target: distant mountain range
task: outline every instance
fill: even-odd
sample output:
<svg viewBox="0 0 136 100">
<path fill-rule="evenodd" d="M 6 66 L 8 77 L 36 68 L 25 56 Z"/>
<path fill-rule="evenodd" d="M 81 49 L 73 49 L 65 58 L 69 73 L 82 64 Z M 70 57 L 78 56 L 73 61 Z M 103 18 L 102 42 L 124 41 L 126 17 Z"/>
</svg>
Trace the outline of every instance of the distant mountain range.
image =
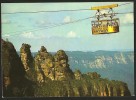
<svg viewBox="0 0 136 100">
<path fill-rule="evenodd" d="M 72 52 L 68 51 L 66 52 L 69 57 L 69 64 L 71 69 L 73 70 L 78 69 L 82 72 L 84 73 L 89 72 L 89 71 L 94 72 L 94 71 L 99 73 L 103 77 L 108 78 L 114 80 L 119 80 L 123 81 L 127 83 L 132 95 L 134 94 L 134 52 L 132 51 L 106 51 L 98 50 L 100 51 L 92 52 L 88 52 L 74 51 Z"/>
<path fill-rule="evenodd" d="M 132 51 L 120 51 L 122 52 L 118 51 L 103 51 L 89 52 L 85 52 L 76 51 L 72 52 L 66 52 L 69 57 L 69 61 L 71 66 L 72 66 L 72 69 L 76 67 L 76 66 L 79 67 L 94 68 L 106 68 L 118 65 L 126 65 L 133 64 L 134 62 L 134 52 Z"/>
</svg>

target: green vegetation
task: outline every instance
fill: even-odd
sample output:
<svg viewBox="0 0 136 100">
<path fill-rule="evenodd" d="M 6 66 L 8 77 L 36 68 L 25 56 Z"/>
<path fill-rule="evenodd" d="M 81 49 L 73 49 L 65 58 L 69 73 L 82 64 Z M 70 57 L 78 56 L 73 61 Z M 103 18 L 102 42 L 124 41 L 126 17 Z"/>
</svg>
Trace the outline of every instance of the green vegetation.
<svg viewBox="0 0 136 100">
<path fill-rule="evenodd" d="M 47 81 L 46 83 L 42 83 L 40 86 L 36 87 L 36 92 L 35 96 L 39 97 L 40 95 L 40 97 L 51 96 L 124 96 L 124 92 L 126 96 L 131 94 L 130 93 L 130 92 L 125 93 L 125 91 L 128 91 L 127 87 L 123 85 L 127 85 L 125 83 L 118 81 L 110 81 L 106 79 L 103 79 L 99 77 L 98 78 L 94 78 L 92 79 L 90 75 L 84 74 L 81 80 L 71 79 L 72 80 L 58 81 Z M 93 72 L 91 73 L 89 74 L 91 74 L 95 73 Z M 122 94 L 121 92 L 122 90 Z"/>
<path fill-rule="evenodd" d="M 95 72 L 90 72 L 86 74 L 82 74 L 78 68 L 74 73 L 69 67 L 68 61 L 68 57 L 65 52 L 66 51 L 60 50 L 53 56 L 47 52 L 46 48 L 42 46 L 40 51 L 38 53 L 34 59 L 31 55 L 30 47 L 30 45 L 26 44 L 22 44 L 22 46 L 20 50 L 20 55 L 21 57 L 18 56 L 14 47 L 10 42 L 3 41 L 2 44 L 2 60 L 3 72 L 4 86 L 3 84 L 4 97 L 22 97 L 27 96 L 44 97 L 48 97 L 52 96 L 61 97 L 82 96 L 130 96 L 130 91 L 129 91 L 126 83 L 119 81 L 111 80 L 113 81 L 111 81 L 107 79 L 101 78 L 101 75 Z"/>
</svg>

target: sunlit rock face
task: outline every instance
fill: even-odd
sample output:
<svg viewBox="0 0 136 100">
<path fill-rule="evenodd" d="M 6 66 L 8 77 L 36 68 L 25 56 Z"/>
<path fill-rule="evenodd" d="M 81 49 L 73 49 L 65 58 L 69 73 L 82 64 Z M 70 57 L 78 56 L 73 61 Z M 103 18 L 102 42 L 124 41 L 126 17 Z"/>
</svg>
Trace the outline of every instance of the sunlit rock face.
<svg viewBox="0 0 136 100">
<path fill-rule="evenodd" d="M 62 80 L 73 79 L 74 78 L 74 74 L 70 68 L 69 67 L 68 61 L 68 57 L 64 51 L 62 50 L 61 50 L 57 51 L 58 52 L 54 55 L 55 65 L 55 80 Z"/>
<path fill-rule="evenodd" d="M 23 43 L 20 49 L 20 57 L 24 67 L 26 74 L 26 76 L 29 80 L 36 81 L 35 76 L 36 78 L 36 74 L 34 65 L 34 61 L 33 57 L 31 53 L 31 49 L 30 51 L 31 46 L 28 44 Z"/>
<path fill-rule="evenodd" d="M 33 57 L 32 57 L 30 49 L 32 47 L 28 44 L 24 44 L 23 42 L 21 49 L 20 47 L 20 54 L 21 60 L 24 66 L 25 70 L 26 71 L 27 71 L 32 67 L 34 67 L 33 62 Z"/>
<path fill-rule="evenodd" d="M 65 53 L 65 52 L 61 50 L 59 51 L 53 56 L 49 53 L 47 51 L 45 48 L 45 47 L 42 46 L 41 49 L 35 57 L 35 67 L 37 71 L 38 76 L 37 79 L 39 82 L 43 82 L 46 81 L 46 78 L 53 80 L 65 80 L 70 78 L 74 78 L 73 72 L 70 69 L 68 63 L 68 57 Z"/>
<path fill-rule="evenodd" d="M 52 71 L 54 67 L 53 62 L 53 58 L 51 54 L 49 54 L 44 46 L 41 46 L 41 48 L 38 52 L 34 59 L 35 61 L 35 68 L 37 76 L 37 80 L 39 83 L 44 82 L 46 82 L 44 81 L 48 78 L 46 77 L 53 79 L 54 79 L 53 72 L 54 71 Z"/>
</svg>

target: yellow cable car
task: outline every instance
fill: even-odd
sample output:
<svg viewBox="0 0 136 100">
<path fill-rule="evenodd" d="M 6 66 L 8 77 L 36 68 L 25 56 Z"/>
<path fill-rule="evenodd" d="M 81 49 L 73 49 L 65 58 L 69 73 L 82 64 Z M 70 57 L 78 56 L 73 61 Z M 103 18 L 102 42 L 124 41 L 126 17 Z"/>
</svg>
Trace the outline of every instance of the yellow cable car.
<svg viewBox="0 0 136 100">
<path fill-rule="evenodd" d="M 93 35 L 102 34 L 106 34 L 115 33 L 119 32 L 119 19 L 117 18 L 115 19 L 110 20 L 112 19 L 108 20 L 106 20 L 92 21 L 92 33 Z"/>
<path fill-rule="evenodd" d="M 90 22 L 92 23 L 92 33 L 93 35 L 102 34 L 108 34 L 115 33 L 119 32 L 119 18 L 114 18 L 113 20 L 113 18 L 115 15 L 115 13 L 113 13 L 113 9 L 111 8 L 118 7 L 118 5 L 116 4 L 112 4 L 114 5 L 100 6 L 96 7 L 92 7 L 91 10 L 97 10 L 96 15 L 97 20 L 95 21 Z M 100 13 L 102 12 L 100 11 L 104 9 L 109 9 L 109 10 L 108 14 L 106 14 L 104 13 L 105 14 Z M 110 17 L 110 19 L 108 19 L 106 17 Z M 101 19 L 103 18 L 106 18 L 106 21 L 105 19 Z"/>
</svg>

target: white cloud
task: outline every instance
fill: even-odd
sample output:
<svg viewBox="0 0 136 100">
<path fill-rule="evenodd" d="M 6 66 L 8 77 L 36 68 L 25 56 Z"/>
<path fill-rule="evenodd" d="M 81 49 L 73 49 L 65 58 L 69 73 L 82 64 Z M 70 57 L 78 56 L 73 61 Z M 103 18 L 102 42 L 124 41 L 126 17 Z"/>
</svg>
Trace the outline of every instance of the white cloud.
<svg viewBox="0 0 136 100">
<path fill-rule="evenodd" d="M 70 16 L 66 16 L 63 21 L 63 22 L 68 23 L 72 21 L 72 18 Z"/>
<path fill-rule="evenodd" d="M 24 32 L 24 33 L 20 35 L 25 38 L 40 39 L 45 38 L 46 38 L 44 34 L 34 34 L 31 32 Z"/>
<path fill-rule="evenodd" d="M 41 20 L 37 20 L 36 22 L 36 26 L 41 27 L 48 27 L 56 25 L 57 24 L 50 21 L 51 20 L 42 19 Z"/>
<path fill-rule="evenodd" d="M 43 25 L 47 23 L 48 22 L 44 20 L 40 20 L 35 23 L 42 25 Z"/>
<path fill-rule="evenodd" d="M 40 20 L 39 23 L 41 24 L 45 24 L 47 22 L 43 20 Z"/>
<path fill-rule="evenodd" d="M 10 37 L 10 35 L 8 34 L 4 34 L 3 37 Z"/>
<path fill-rule="evenodd" d="M 76 33 L 72 31 L 70 31 L 67 35 L 68 38 L 74 38 L 78 37 Z"/>
<path fill-rule="evenodd" d="M 26 38 L 36 38 L 32 32 L 23 32 L 25 33 L 22 34 L 20 35 Z"/>
<path fill-rule="evenodd" d="M 121 19 L 123 24 L 134 23 L 134 18 L 133 14 L 125 14 L 125 17 L 124 15 L 122 19 Z"/>
<path fill-rule="evenodd" d="M 1 23 L 4 24 L 10 24 L 12 22 L 10 20 L 6 19 L 2 19 Z"/>
</svg>

